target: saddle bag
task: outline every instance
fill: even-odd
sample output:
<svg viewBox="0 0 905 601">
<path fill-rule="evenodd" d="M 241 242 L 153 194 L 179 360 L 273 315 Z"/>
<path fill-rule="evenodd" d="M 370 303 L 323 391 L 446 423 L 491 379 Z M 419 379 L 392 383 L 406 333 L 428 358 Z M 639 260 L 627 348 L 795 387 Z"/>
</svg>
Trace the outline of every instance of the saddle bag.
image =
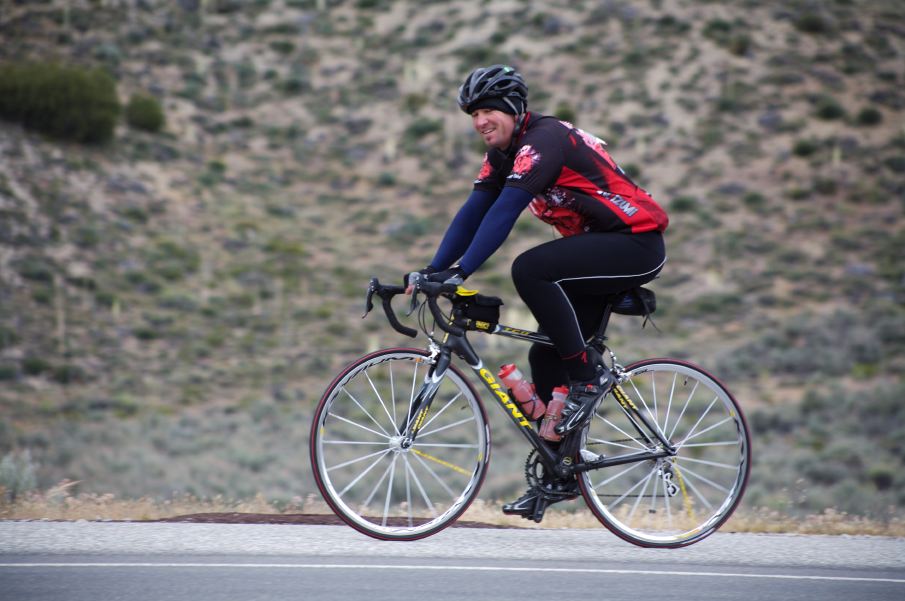
<svg viewBox="0 0 905 601">
<path fill-rule="evenodd" d="M 648 317 L 656 311 L 656 297 L 653 291 L 642 287 L 638 287 L 623 293 L 621 298 L 616 299 L 613 306 L 613 312 L 619 314 L 628 315 L 643 316 Z"/>
</svg>

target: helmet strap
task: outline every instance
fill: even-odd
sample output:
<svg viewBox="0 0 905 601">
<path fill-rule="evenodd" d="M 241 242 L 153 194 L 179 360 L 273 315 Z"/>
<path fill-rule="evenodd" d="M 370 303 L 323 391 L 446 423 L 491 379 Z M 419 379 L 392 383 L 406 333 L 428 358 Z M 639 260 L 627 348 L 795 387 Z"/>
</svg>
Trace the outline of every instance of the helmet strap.
<svg viewBox="0 0 905 601">
<path fill-rule="evenodd" d="M 528 113 L 526 110 L 516 115 L 515 125 L 509 147 L 506 149 L 505 154 L 509 155 L 512 151 L 521 135 L 527 119 Z"/>
</svg>

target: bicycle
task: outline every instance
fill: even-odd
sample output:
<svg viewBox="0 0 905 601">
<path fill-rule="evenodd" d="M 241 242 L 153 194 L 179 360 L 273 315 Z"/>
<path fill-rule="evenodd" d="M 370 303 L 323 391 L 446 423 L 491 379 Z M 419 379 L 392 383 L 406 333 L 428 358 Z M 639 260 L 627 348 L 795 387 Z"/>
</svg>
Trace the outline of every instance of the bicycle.
<svg viewBox="0 0 905 601">
<path fill-rule="evenodd" d="M 310 454 L 316 485 L 331 509 L 347 524 L 362 533 L 381 540 L 416 540 L 436 533 L 455 522 L 477 496 L 487 471 L 491 449 L 490 428 L 482 399 L 454 361 L 454 355 L 466 363 L 532 447 L 525 469 L 529 485 L 540 487 L 549 503 L 580 494 L 595 517 L 616 536 L 641 547 L 676 548 L 698 542 L 716 531 L 734 512 L 746 488 L 751 461 L 750 436 L 743 412 L 729 391 L 715 378 L 691 363 L 667 358 L 643 360 L 623 367 L 606 343 L 605 331 L 613 313 L 651 316 L 656 299 L 651 290 L 639 288 L 608 298 L 601 323 L 589 341 L 616 380 L 588 423 L 554 444 L 540 437 L 537 428 L 479 357 L 466 335 L 472 331 L 553 346 L 546 335 L 493 322 L 503 301 L 452 285 L 417 279 L 413 284 L 410 315 L 425 297 L 418 313 L 420 329 L 429 340 L 427 349 L 396 347 L 375 351 L 352 362 L 329 385 L 315 410 L 310 439 Z M 380 297 L 387 318 L 394 329 L 414 339 L 419 332 L 400 323 L 391 304 L 394 297 L 405 292 L 403 286 L 383 285 L 374 277 L 368 288 L 364 318 L 373 308 L 373 295 Z M 441 310 L 438 299 L 450 301 L 451 309 Z M 429 328 L 425 305 L 429 308 L 434 324 Z"/>
</svg>

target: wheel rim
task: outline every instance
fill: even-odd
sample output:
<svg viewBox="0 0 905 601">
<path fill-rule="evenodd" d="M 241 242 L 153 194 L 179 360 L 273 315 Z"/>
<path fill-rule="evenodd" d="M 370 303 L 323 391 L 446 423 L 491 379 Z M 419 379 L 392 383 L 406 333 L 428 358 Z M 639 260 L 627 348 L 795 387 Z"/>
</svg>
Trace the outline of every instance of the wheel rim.
<svg viewBox="0 0 905 601">
<path fill-rule="evenodd" d="M 584 472 L 581 481 L 589 507 L 605 525 L 622 538 L 646 546 L 681 546 L 701 539 L 714 531 L 729 517 L 741 499 L 747 480 L 750 463 L 749 435 L 744 418 L 733 398 L 716 380 L 694 366 L 676 362 L 649 362 L 628 367 L 622 388 L 633 402 L 657 425 L 677 451 L 676 456 Z M 612 456 L 649 449 L 653 446 L 643 441 L 613 397 L 607 396 L 585 433 L 582 448 L 597 455 Z"/>
<path fill-rule="evenodd" d="M 402 436 L 400 430 L 414 398 L 421 386 L 430 364 L 428 357 L 421 351 L 397 351 L 370 356 L 346 371 L 327 391 L 316 416 L 312 448 L 318 485 L 331 507 L 352 526 L 367 534 L 381 538 L 415 538 L 432 533 L 454 521 L 466 508 L 477 493 L 484 476 L 489 453 L 489 434 L 483 409 L 470 385 L 455 368 L 450 368 L 442 381 L 416 441 L 409 446 Z"/>
</svg>

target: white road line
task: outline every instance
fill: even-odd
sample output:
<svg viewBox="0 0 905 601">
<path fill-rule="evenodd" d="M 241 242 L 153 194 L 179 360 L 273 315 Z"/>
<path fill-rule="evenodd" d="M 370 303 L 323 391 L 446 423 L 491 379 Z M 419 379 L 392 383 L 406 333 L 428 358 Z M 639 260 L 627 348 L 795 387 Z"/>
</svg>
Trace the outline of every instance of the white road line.
<svg viewBox="0 0 905 601">
<path fill-rule="evenodd" d="M 326 564 L 243 563 L 180 563 L 128 562 L 65 563 L 61 562 L 24 563 L 0 563 L 0 568 L 218 568 L 241 569 L 294 569 L 407 570 L 461 571 L 557 573 L 602 574 L 615 574 L 661 576 L 737 578 L 798 580 L 905 584 L 905 579 L 888 578 L 769 574 L 644 570 L 618 569 L 530 567 L 398 565 Z"/>
</svg>

